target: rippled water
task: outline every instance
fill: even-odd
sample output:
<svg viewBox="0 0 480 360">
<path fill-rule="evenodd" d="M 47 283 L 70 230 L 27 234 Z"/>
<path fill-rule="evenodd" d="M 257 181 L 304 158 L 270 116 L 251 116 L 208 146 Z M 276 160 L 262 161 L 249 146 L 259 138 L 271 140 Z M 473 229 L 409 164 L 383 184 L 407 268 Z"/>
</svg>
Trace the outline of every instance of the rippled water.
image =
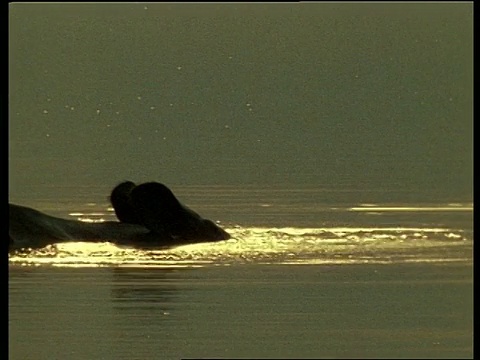
<svg viewBox="0 0 480 360">
<path fill-rule="evenodd" d="M 27 250 L 18 252 L 10 257 L 10 263 L 29 264 L 49 264 L 59 266 L 106 266 L 110 265 L 123 266 L 194 266 L 246 264 L 250 263 L 265 264 L 342 264 L 375 263 L 432 262 L 471 262 L 471 234 L 463 230 L 436 228 L 404 228 L 400 227 L 388 228 L 285 228 L 241 227 L 225 228 L 232 235 L 232 239 L 222 242 L 187 245 L 168 250 L 141 250 L 116 246 L 110 243 L 97 244 L 78 242 L 52 245 L 40 250 Z"/>
<path fill-rule="evenodd" d="M 397 263 L 406 262 L 471 262 L 473 231 L 471 226 L 473 205 L 466 203 L 348 203 L 343 199 L 352 192 L 332 192 L 311 190 L 297 191 L 275 190 L 236 191 L 221 189 L 185 188 L 181 194 L 192 200 L 188 204 L 205 216 L 217 221 L 232 235 L 232 239 L 216 243 L 189 245 L 161 251 L 143 250 L 121 247 L 108 243 L 95 244 L 83 243 L 56 244 L 37 251 L 22 251 L 10 256 L 10 262 L 20 264 L 42 264 L 78 266 L 125 265 L 150 266 L 197 266 L 242 264 L 246 263 L 283 264 Z M 104 201 L 100 203 L 65 204 L 51 209 L 50 213 L 57 216 L 91 222 L 98 222 L 115 219 L 112 208 Z M 208 194 L 211 198 L 199 197 L 199 193 Z M 402 194 L 391 194 L 394 199 Z"/>
<path fill-rule="evenodd" d="M 472 204 L 454 199 L 435 200 L 433 196 L 421 198 L 418 194 L 318 190 L 250 189 L 184 187 L 173 190 L 180 199 L 205 217 L 218 221 L 233 237 L 227 241 L 181 246 L 167 250 L 141 250 L 104 243 L 97 244 L 77 242 L 54 244 L 39 250 L 24 249 L 9 255 L 10 359 L 90 358 L 118 359 L 123 358 L 237 357 L 470 357 L 473 353 L 473 296 L 472 263 L 473 235 Z M 74 198 L 39 199 L 29 202 L 15 201 L 56 216 L 92 222 L 114 220 L 114 215 L 103 194 L 96 195 L 95 189 L 86 189 Z"/>
</svg>

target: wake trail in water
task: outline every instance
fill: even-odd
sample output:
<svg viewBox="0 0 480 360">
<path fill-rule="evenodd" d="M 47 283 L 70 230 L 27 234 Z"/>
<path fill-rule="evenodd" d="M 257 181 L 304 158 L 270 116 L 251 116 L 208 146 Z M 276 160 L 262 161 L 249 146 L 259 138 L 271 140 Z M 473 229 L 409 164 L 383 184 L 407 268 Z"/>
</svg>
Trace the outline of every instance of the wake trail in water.
<svg viewBox="0 0 480 360">
<path fill-rule="evenodd" d="M 142 250 L 115 245 L 107 242 L 101 243 L 74 242 L 54 244 L 41 249 L 22 249 L 9 255 L 10 264 L 37 266 L 41 265 L 83 267 L 112 266 L 154 267 L 185 267 L 226 266 L 238 264 L 301 264 L 306 265 L 333 264 L 384 264 L 414 262 L 418 263 L 427 262 L 443 263 L 450 262 L 472 263 L 472 246 L 473 237 L 471 231 L 442 228 L 402 227 L 335 227 L 313 228 L 291 227 L 254 227 L 232 226 L 225 229 L 232 235 L 232 239 L 224 241 L 180 246 L 166 250 Z"/>
</svg>

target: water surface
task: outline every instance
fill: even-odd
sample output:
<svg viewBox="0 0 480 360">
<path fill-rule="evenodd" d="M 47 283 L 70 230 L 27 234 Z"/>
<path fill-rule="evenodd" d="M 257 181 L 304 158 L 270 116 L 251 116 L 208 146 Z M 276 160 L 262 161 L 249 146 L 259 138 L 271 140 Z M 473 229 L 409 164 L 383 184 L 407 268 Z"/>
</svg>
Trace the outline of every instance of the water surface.
<svg viewBox="0 0 480 360">
<path fill-rule="evenodd" d="M 215 243 L 188 245 L 162 251 L 133 249 L 108 243 L 92 244 L 77 242 L 53 245 L 37 250 L 24 249 L 9 256 L 9 330 L 10 358 L 133 359 L 199 357 L 281 357 L 286 358 L 399 357 L 450 358 L 473 356 L 472 203 L 423 196 L 423 202 L 411 202 L 414 194 L 343 191 L 334 192 L 323 189 L 262 189 L 188 186 L 173 189 L 179 198 L 204 216 L 217 221 L 232 234 L 232 239 Z M 34 199 L 28 204 L 57 216 L 88 221 L 114 220 L 114 215 L 105 196 L 82 196 L 81 190 L 74 199 Z"/>
</svg>

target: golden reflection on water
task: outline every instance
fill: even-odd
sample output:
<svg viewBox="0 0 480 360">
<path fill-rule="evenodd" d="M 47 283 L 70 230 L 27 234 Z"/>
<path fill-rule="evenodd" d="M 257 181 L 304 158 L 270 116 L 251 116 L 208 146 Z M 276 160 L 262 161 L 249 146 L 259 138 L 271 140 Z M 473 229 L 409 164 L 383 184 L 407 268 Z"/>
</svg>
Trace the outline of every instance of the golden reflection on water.
<svg viewBox="0 0 480 360">
<path fill-rule="evenodd" d="M 451 206 L 429 206 L 418 207 L 396 206 L 377 206 L 368 204 L 364 204 L 363 206 L 356 207 L 352 207 L 348 210 L 352 211 L 385 212 L 389 211 L 396 212 L 400 211 L 403 212 L 430 212 L 443 211 L 447 212 L 468 211 L 473 211 L 473 206 L 463 206 L 459 205 Z"/>
<path fill-rule="evenodd" d="M 255 227 L 243 228 L 237 226 L 226 230 L 232 235 L 232 239 L 218 242 L 186 245 L 165 250 L 137 249 L 131 247 L 119 246 L 106 242 L 102 243 L 74 242 L 53 244 L 41 249 L 25 249 L 9 255 L 9 263 L 26 266 L 99 267 L 105 266 L 156 267 L 190 267 L 223 266 L 252 263 L 263 264 L 302 264 L 309 265 L 332 264 L 374 264 L 412 262 L 431 262 L 472 261 L 472 240 L 463 231 L 442 228 L 374 227 L 370 228 L 350 227 L 314 228 L 297 228 L 291 227 L 277 228 Z"/>
</svg>

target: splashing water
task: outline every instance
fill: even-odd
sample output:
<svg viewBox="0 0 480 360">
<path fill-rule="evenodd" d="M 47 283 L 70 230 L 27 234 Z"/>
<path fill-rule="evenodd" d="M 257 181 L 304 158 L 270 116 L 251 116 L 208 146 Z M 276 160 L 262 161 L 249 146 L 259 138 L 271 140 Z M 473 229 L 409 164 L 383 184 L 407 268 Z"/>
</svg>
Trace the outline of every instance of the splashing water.
<svg viewBox="0 0 480 360">
<path fill-rule="evenodd" d="M 222 242 L 185 245 L 166 250 L 142 250 L 114 245 L 110 243 L 97 243 L 75 242 L 54 244 L 41 249 L 24 249 L 9 255 L 9 262 L 13 264 L 38 266 L 43 265 L 81 267 L 110 266 L 160 267 L 186 267 L 223 266 L 252 263 L 263 264 L 333 264 L 431 262 L 441 263 L 450 262 L 472 262 L 472 235 L 469 231 L 440 228 L 376 227 L 367 228 L 355 227 L 308 228 L 289 227 L 285 228 L 251 227 L 234 226 L 226 229 L 233 238 Z"/>
</svg>

